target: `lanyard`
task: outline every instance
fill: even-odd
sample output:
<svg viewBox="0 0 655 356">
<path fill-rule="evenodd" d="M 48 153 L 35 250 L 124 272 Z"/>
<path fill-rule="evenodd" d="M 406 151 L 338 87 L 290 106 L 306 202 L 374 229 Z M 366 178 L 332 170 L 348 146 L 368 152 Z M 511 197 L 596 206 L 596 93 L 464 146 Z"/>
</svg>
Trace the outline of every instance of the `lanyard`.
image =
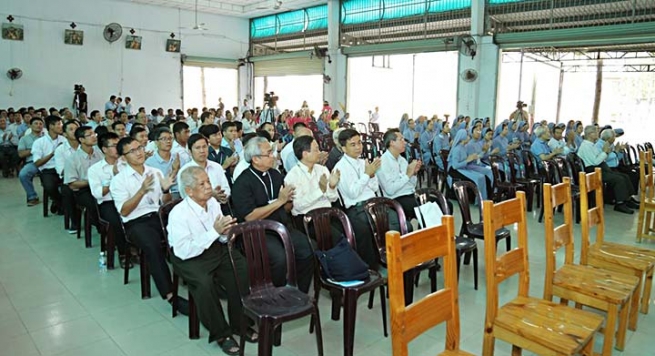
<svg viewBox="0 0 655 356">
<path fill-rule="evenodd" d="M 360 177 L 360 173 L 357 167 L 351 163 L 348 157 L 344 157 L 344 158 L 355 171 L 359 180 Z"/>
<path fill-rule="evenodd" d="M 270 183 L 270 193 L 266 186 L 266 185 L 262 179 L 251 169 L 249 169 L 254 176 L 259 180 L 264 187 L 268 197 L 271 198 L 268 200 L 273 200 L 273 186 L 272 179 L 270 176 L 270 174 L 268 174 L 268 178 Z"/>
</svg>

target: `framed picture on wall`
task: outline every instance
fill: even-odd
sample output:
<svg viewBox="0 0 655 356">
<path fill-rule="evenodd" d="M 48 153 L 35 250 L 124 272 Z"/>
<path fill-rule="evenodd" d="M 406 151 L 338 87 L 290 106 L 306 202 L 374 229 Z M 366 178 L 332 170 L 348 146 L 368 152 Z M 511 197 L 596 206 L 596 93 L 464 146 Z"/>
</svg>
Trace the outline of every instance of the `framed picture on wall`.
<svg viewBox="0 0 655 356">
<path fill-rule="evenodd" d="M 24 35 L 23 25 L 16 24 L 10 23 L 2 23 L 2 38 L 8 40 L 23 41 Z"/>
<path fill-rule="evenodd" d="M 126 38 L 126 44 L 125 48 L 129 49 L 140 50 L 141 50 L 142 42 L 142 38 L 141 36 L 127 35 Z"/>
<path fill-rule="evenodd" d="M 180 40 L 170 39 L 168 39 L 166 43 L 166 51 L 169 52 L 178 53 L 180 52 L 181 42 Z"/>
<path fill-rule="evenodd" d="M 74 45 L 83 45 L 84 36 L 84 32 L 79 30 L 74 30 L 66 29 L 65 32 L 65 36 L 64 40 L 65 44 Z"/>
</svg>

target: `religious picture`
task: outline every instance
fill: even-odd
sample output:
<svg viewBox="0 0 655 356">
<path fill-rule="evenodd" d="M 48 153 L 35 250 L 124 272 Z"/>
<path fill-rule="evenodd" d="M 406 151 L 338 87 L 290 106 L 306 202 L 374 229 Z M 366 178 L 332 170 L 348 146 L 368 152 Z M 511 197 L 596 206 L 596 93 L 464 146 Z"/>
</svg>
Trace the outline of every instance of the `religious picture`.
<svg viewBox="0 0 655 356">
<path fill-rule="evenodd" d="M 180 52 L 181 42 L 180 40 L 170 39 L 168 39 L 166 45 L 166 51 L 169 52 L 173 52 L 178 53 Z"/>
<path fill-rule="evenodd" d="M 24 37 L 24 33 L 23 26 L 21 25 L 10 23 L 2 23 L 2 38 L 8 40 L 23 41 Z"/>
<path fill-rule="evenodd" d="M 66 29 L 65 32 L 65 44 L 74 45 L 83 45 L 84 33 L 83 31 Z"/>
<path fill-rule="evenodd" d="M 127 35 L 126 38 L 126 47 L 124 48 L 130 49 L 141 50 L 142 41 L 142 37 L 140 36 Z"/>
</svg>

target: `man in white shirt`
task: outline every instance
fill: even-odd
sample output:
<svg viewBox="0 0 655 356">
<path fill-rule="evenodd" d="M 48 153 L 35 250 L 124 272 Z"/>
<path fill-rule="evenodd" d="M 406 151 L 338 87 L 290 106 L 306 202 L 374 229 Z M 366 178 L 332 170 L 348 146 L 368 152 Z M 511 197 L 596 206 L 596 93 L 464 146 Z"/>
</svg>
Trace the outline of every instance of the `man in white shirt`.
<svg viewBox="0 0 655 356">
<path fill-rule="evenodd" d="M 61 118 L 52 115 L 45 118 L 45 122 L 47 134 L 35 141 L 31 151 L 34 164 L 41 173 L 41 181 L 45 191 L 52 201 L 50 209 L 51 213 L 61 213 L 63 208 L 61 204 L 61 195 L 59 191 L 59 187 L 61 180 L 55 168 L 56 164 L 54 158 L 56 149 L 67 140 L 62 136 L 63 130 L 63 124 Z"/>
<path fill-rule="evenodd" d="M 558 124 L 553 127 L 552 137 L 548 140 L 548 145 L 553 152 L 557 150 L 557 149 L 561 149 L 558 155 L 566 157 L 570 151 L 570 150 L 566 143 L 563 139 L 563 133 L 566 126 L 562 123 L 563 124 Z"/>
<path fill-rule="evenodd" d="M 187 147 L 187 142 L 190 135 L 189 127 L 186 123 L 182 122 L 176 122 L 173 126 L 173 133 L 174 139 L 171 151 L 172 155 L 179 155 L 182 166 L 183 165 L 190 161 L 191 158 L 190 153 Z"/>
<path fill-rule="evenodd" d="M 155 130 L 153 139 L 157 147 L 152 156 L 146 158 L 145 165 L 158 169 L 165 175 L 172 174 L 176 176 L 181 166 L 181 159 L 179 154 L 172 154 L 173 136 L 169 129 L 165 127 L 156 128 Z M 171 194 L 175 197 L 179 195 L 176 183 L 171 186 Z"/>
<path fill-rule="evenodd" d="M 220 204 L 227 204 L 231 192 L 229 182 L 221 165 L 215 162 L 208 160 L 208 154 L 209 150 L 208 141 L 205 137 L 200 134 L 194 134 L 189 138 L 188 142 L 191 152 L 192 159 L 180 169 L 177 175 L 177 180 L 181 180 L 181 173 L 187 168 L 195 166 L 203 168 L 208 175 L 214 192 L 213 196 Z M 184 191 L 180 189 L 181 198 L 186 198 Z"/>
<path fill-rule="evenodd" d="M 200 166 L 190 166 L 181 170 L 178 183 L 185 198 L 170 211 L 167 229 L 168 233 L 168 241 L 172 251 L 171 260 L 175 273 L 185 280 L 197 306 L 199 319 L 209 332 L 209 343 L 216 341 L 225 352 L 238 352 L 239 348 L 232 338 L 232 334 L 240 334 L 241 317 L 243 313 L 238 286 L 246 291 L 249 284 L 246 259 L 239 251 L 232 255 L 237 270 L 238 284 L 236 280 L 227 245 L 228 238 L 225 234 L 237 221 L 230 216 L 223 216 L 220 205 L 213 196 L 215 191 L 208 175 Z M 219 297 L 223 293 L 227 294 L 229 325 L 226 321 Z M 248 336 L 253 337 L 254 333 L 250 331 Z"/>
<path fill-rule="evenodd" d="M 134 138 L 128 137 L 120 140 L 117 145 L 118 154 L 128 163 L 120 172 L 111 179 L 110 189 L 116 209 L 119 213 L 129 239 L 144 252 L 151 275 L 162 298 L 172 303 L 173 289 L 171 275 L 165 257 L 165 252 L 162 246 L 163 232 L 158 213 L 160 206 L 171 199 L 169 189 L 176 177 L 170 174 L 165 176 L 157 169 L 144 165 L 145 159 L 144 149 Z M 176 299 L 179 312 L 188 316 L 188 305 L 187 301 L 178 296 Z"/>
<path fill-rule="evenodd" d="M 186 118 L 186 122 L 192 132 L 196 131 L 197 133 L 197 129 L 202 123 L 198 115 L 198 110 L 197 108 L 193 108 L 192 110 L 191 108 L 191 114 Z"/>
<path fill-rule="evenodd" d="M 390 129 L 383 135 L 383 142 L 387 150 L 382 156 L 380 169 L 376 173 L 376 175 L 384 196 L 398 201 L 402 207 L 408 220 L 416 218 L 414 208 L 417 206 L 414 194 L 417 182 L 417 174 L 421 166 L 421 161 L 415 160 L 409 165 L 403 154 L 406 148 L 406 143 L 403 136 L 398 129 Z"/>
<path fill-rule="evenodd" d="M 346 212 L 353 227 L 357 241 L 357 251 L 359 255 L 372 269 L 376 269 L 378 262 L 374 251 L 372 234 L 364 207 L 368 200 L 375 197 L 379 189 L 378 180 L 375 174 L 380 167 L 381 161 L 378 157 L 371 163 L 360 158 L 363 148 L 360 135 L 355 129 L 345 129 L 338 137 L 345 154 L 335 166 L 333 170 L 339 170 L 341 177 L 337 188 L 341 194 Z M 394 214 L 389 214 L 391 225 L 396 226 L 395 230 L 399 230 L 397 215 L 395 217 L 395 224 L 392 223 Z"/>
<path fill-rule="evenodd" d="M 9 173 L 18 165 L 18 153 L 17 149 L 19 136 L 9 128 L 7 123 L 7 119 L 3 118 L 0 118 L 0 167 L 2 165 L 3 175 L 6 179 L 9 175 Z"/>
<path fill-rule="evenodd" d="M 246 134 L 251 133 L 255 133 L 256 129 L 256 124 L 252 118 L 252 113 L 248 110 L 244 111 L 242 120 L 241 120 L 243 127 L 243 132 Z"/>
<path fill-rule="evenodd" d="M 66 140 L 63 144 L 56 148 L 54 158 L 56 171 L 59 176 L 60 180 L 64 180 L 64 171 L 66 163 L 77 150 L 79 146 L 79 142 L 75 137 L 75 132 L 79 127 L 76 120 L 67 120 L 63 125 L 64 136 Z M 61 187 L 62 204 L 71 222 L 69 226 L 68 233 L 73 234 L 77 233 L 77 224 L 76 219 L 73 219 L 75 208 L 75 201 L 73 192 L 67 184 L 63 184 Z"/>
<path fill-rule="evenodd" d="M 288 172 L 299 162 L 294 153 L 293 146 L 294 141 L 293 140 L 284 147 L 280 153 L 280 157 L 282 161 L 285 171 Z M 305 136 L 312 136 L 313 134 L 311 130 L 307 128 L 304 124 L 295 124 L 293 133 L 294 139 Z"/>
<path fill-rule="evenodd" d="M 114 204 L 110 189 L 110 184 L 112 179 L 118 172 L 119 165 L 117 164 L 119 156 L 116 148 L 120 138 L 115 133 L 109 132 L 98 137 L 98 146 L 104 155 L 103 159 L 89 167 L 87 176 L 89 188 L 98 205 L 99 214 L 101 218 L 109 223 L 112 230 L 115 244 L 119 254 L 119 259 L 122 269 L 128 264 L 130 269 L 132 266 L 126 258 L 127 245 L 119 214 Z M 114 246 L 107 246 L 108 252 Z"/>
<path fill-rule="evenodd" d="M 285 185 L 295 187 L 295 192 L 291 212 L 294 217 L 302 217 L 310 211 L 319 208 L 327 208 L 331 207 L 331 203 L 338 199 L 337 185 L 340 179 L 340 172 L 336 169 L 330 174 L 326 167 L 318 164 L 320 151 L 317 143 L 313 136 L 305 136 L 295 139 L 293 145 L 294 151 L 294 155 L 299 159 L 299 163 L 288 172 L 284 180 Z"/>
<path fill-rule="evenodd" d="M 370 115 L 369 122 L 369 126 L 371 131 L 376 132 L 380 131 L 379 122 L 379 109 L 376 105 L 375 110 L 372 114 L 369 110 Z"/>
<path fill-rule="evenodd" d="M 633 209 L 639 209 L 639 206 L 629 199 L 634 193 L 632 189 L 632 185 L 628 176 L 624 174 L 612 171 L 610 167 L 604 162 L 608 154 L 611 150 L 610 144 L 606 141 L 601 149 L 594 144 L 598 137 L 598 129 L 592 125 L 584 127 L 584 139 L 577 151 L 577 155 L 583 160 L 586 172 L 594 172 L 596 167 L 602 168 L 602 181 L 607 184 L 609 189 L 613 192 L 616 201 L 614 210 L 627 214 L 634 214 Z"/>
<path fill-rule="evenodd" d="M 125 104 L 124 104 L 122 112 L 126 113 L 129 116 L 133 115 L 133 108 L 130 97 L 126 97 L 125 100 Z"/>
<path fill-rule="evenodd" d="M 32 153 L 33 146 L 37 139 L 41 138 L 44 134 L 43 129 L 44 124 L 42 119 L 38 117 L 35 117 L 30 120 L 30 133 L 26 133 L 20 140 L 18 146 L 18 154 L 21 159 L 25 159 L 25 164 L 19 174 L 19 179 L 27 195 L 27 206 L 33 206 L 39 204 L 39 198 L 34 188 L 33 182 L 33 178 L 39 171 L 37 167 L 35 166 Z"/>
<path fill-rule="evenodd" d="M 243 107 L 242 105 L 241 110 L 242 114 L 245 114 L 246 111 L 250 111 L 252 109 L 250 105 L 249 104 L 247 99 L 244 99 L 243 102 Z"/>
</svg>

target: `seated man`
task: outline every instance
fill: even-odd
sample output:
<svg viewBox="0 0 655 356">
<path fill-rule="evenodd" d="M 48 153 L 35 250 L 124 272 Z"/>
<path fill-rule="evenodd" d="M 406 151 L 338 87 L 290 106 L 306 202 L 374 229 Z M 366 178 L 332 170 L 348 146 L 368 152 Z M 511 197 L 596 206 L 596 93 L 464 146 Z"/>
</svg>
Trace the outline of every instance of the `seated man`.
<svg viewBox="0 0 655 356">
<path fill-rule="evenodd" d="M 187 142 L 190 135 L 190 131 L 188 125 L 184 122 L 176 122 L 173 126 L 173 136 L 174 140 L 172 144 L 171 154 L 175 155 L 179 155 L 181 165 L 183 165 L 190 161 L 190 153 L 187 147 Z"/>
<path fill-rule="evenodd" d="M 103 159 L 89 167 L 88 174 L 88 183 L 90 191 L 97 203 L 100 217 L 109 223 L 112 230 L 116 246 L 119 253 L 119 259 L 122 269 L 127 265 L 131 267 L 131 263 L 126 257 L 127 245 L 119 214 L 115 206 L 110 190 L 110 184 L 112 179 L 118 172 L 118 160 L 119 156 L 116 148 L 119 138 L 117 134 L 109 132 L 98 137 L 98 146 L 104 155 Z"/>
<path fill-rule="evenodd" d="M 164 175 L 172 174 L 176 176 L 181 166 L 181 161 L 180 154 L 172 154 L 173 137 L 169 129 L 165 127 L 161 127 L 156 129 L 155 130 L 153 140 L 156 144 L 156 149 L 152 156 L 146 158 L 145 165 L 158 169 Z M 171 194 L 175 196 L 179 195 L 177 184 L 173 184 L 171 187 Z"/>
<path fill-rule="evenodd" d="M 294 154 L 293 145 L 293 141 L 289 142 L 280 153 L 280 157 L 282 160 L 283 166 L 286 172 L 289 172 L 298 162 L 298 160 Z M 306 136 L 313 136 L 312 131 L 306 127 L 303 123 L 295 124 L 294 133 L 294 140 L 299 137 Z"/>
<path fill-rule="evenodd" d="M 530 150 L 538 159 L 539 168 L 543 168 L 541 161 L 545 160 L 549 160 L 562 153 L 564 149 L 562 146 L 557 145 L 555 149 L 552 149 L 551 144 L 550 146 L 551 137 L 549 129 L 546 127 L 540 126 L 535 129 L 535 133 L 536 139 L 531 145 Z M 557 126 L 555 129 L 561 131 Z"/>
<path fill-rule="evenodd" d="M 374 198 L 376 193 L 379 189 L 378 179 L 375 174 L 381 166 L 381 158 L 376 158 L 372 163 L 360 158 L 363 148 L 359 132 L 353 129 L 344 129 L 338 138 L 345 154 L 333 169 L 340 171 L 341 177 L 337 188 L 341 194 L 346 212 L 353 227 L 357 243 L 357 251 L 360 257 L 368 264 L 371 269 L 376 269 L 378 263 L 374 249 L 372 234 L 364 206 L 369 199 Z M 399 231 L 398 216 L 393 212 L 389 212 L 390 227 L 394 230 Z"/>
<path fill-rule="evenodd" d="M 338 140 L 340 134 L 345 128 L 339 128 L 334 130 L 332 134 L 333 143 L 334 145 L 328 155 L 328 157 L 325 165 L 328 170 L 332 171 L 337 162 L 338 162 L 344 154 Z"/>
<path fill-rule="evenodd" d="M 181 179 L 181 171 L 189 167 L 195 166 L 203 168 L 208 175 L 213 188 L 213 196 L 220 204 L 227 204 L 231 191 L 229 182 L 223 169 L 220 164 L 207 159 L 209 150 L 208 149 L 208 141 L 202 134 L 192 134 L 188 141 L 188 146 L 191 152 L 191 161 L 184 165 L 177 174 L 177 180 Z M 185 197 L 183 191 L 179 191 L 183 198 Z"/>
<path fill-rule="evenodd" d="M 165 257 L 165 252 L 162 247 L 163 233 L 158 213 L 161 204 L 171 200 L 169 189 L 175 180 L 175 176 L 171 174 L 165 176 L 157 169 L 144 165 L 145 159 L 144 147 L 131 137 L 120 139 L 117 145 L 117 152 L 128 163 L 121 171 L 111 179 L 110 189 L 116 209 L 119 213 L 127 234 L 132 242 L 144 252 L 151 275 L 162 298 L 172 304 L 172 278 Z M 176 298 L 179 312 L 188 316 L 188 302 L 179 296 Z"/>
<path fill-rule="evenodd" d="M 118 121 L 114 121 L 111 125 L 111 131 L 115 133 L 121 138 L 127 137 L 128 136 L 128 132 L 126 126 L 126 124 L 121 121 L 117 120 Z"/>
<path fill-rule="evenodd" d="M 402 135 L 398 129 L 390 129 L 384 134 L 383 139 L 384 144 L 387 149 L 381 158 L 381 165 L 379 170 L 377 170 L 376 175 L 384 196 L 395 200 L 399 202 L 403 208 L 407 219 L 410 220 L 416 217 L 414 209 L 417 205 L 414 196 L 415 189 L 417 182 L 417 174 L 420 169 L 422 164 L 420 160 L 414 160 L 410 165 L 402 155 L 405 151 L 406 147 L 406 143 Z"/>
<path fill-rule="evenodd" d="M 610 146 L 610 151 L 605 160 L 609 168 L 618 173 L 627 175 L 630 179 L 634 193 L 639 190 L 640 174 L 639 169 L 630 169 L 618 170 L 620 160 L 618 154 L 624 149 L 624 145 L 615 145 L 616 135 L 615 131 L 610 128 L 600 131 L 600 139 L 595 144 L 598 148 L 602 149 L 606 141 Z"/>
<path fill-rule="evenodd" d="M 239 222 L 259 220 L 264 219 L 273 220 L 289 226 L 291 221 L 284 206 L 294 198 L 294 187 L 288 186 L 283 188 L 283 180 L 281 174 L 273 168 L 274 158 L 270 143 L 266 138 L 256 137 L 249 140 L 244 149 L 244 158 L 251 166 L 237 178 L 232 189 L 233 195 L 239 197 L 239 202 L 232 207 Z M 298 231 L 291 228 L 289 231 L 294 250 L 298 288 L 304 292 L 308 292 L 313 275 L 314 262 L 313 251 L 306 236 Z M 286 282 L 286 263 L 284 247 L 279 237 L 273 234 L 267 234 L 266 242 L 267 246 L 273 283 L 277 286 L 283 286 Z"/>
<path fill-rule="evenodd" d="M 295 187 L 295 191 L 291 213 L 301 221 L 303 216 L 312 210 L 319 208 L 328 208 L 332 206 L 331 203 L 338 199 L 337 185 L 340 179 L 340 174 L 338 170 L 334 170 L 331 175 L 326 167 L 318 164 L 320 150 L 317 143 L 313 136 L 303 136 L 294 140 L 294 155 L 299 159 L 299 163 L 288 172 L 284 180 L 286 185 Z M 341 235 L 333 236 L 338 240 Z"/>
<path fill-rule="evenodd" d="M 634 193 L 630 178 L 625 174 L 618 172 L 612 171 L 605 161 L 608 155 L 611 151 L 610 142 L 604 142 L 601 147 L 595 145 L 595 142 L 598 138 L 598 131 L 595 126 L 589 125 L 584 128 L 584 139 L 578 149 L 577 153 L 584 163 L 586 172 L 594 172 L 596 167 L 602 168 L 602 181 L 608 184 L 609 189 L 613 191 L 616 202 L 613 210 L 628 214 L 634 214 L 633 209 L 639 209 L 639 205 L 629 200 Z"/>
<path fill-rule="evenodd" d="M 216 341 L 226 354 L 232 355 L 239 351 L 239 347 L 232 337 L 233 334 L 240 334 L 240 324 L 243 311 L 240 292 L 247 293 L 249 285 L 246 258 L 238 252 L 233 254 L 234 263 L 237 269 L 238 282 L 228 252 L 226 231 L 237 222 L 230 216 L 223 216 L 219 204 L 213 197 L 214 190 L 205 170 L 197 166 L 189 166 L 181 170 L 179 183 L 181 193 L 186 196 L 183 201 L 175 206 L 170 213 L 167 227 L 169 244 L 172 252 L 171 260 L 175 273 L 185 280 L 197 306 L 199 319 L 209 332 L 209 343 Z M 229 325 L 226 321 L 219 297 L 223 293 L 227 293 Z M 256 334 L 249 330 L 248 336 L 251 340 L 256 339 Z"/>
<path fill-rule="evenodd" d="M 565 156 L 569 154 L 571 151 L 563 139 L 563 134 L 565 126 L 562 122 L 562 124 L 558 124 L 553 127 L 552 133 L 552 137 L 547 141 L 547 145 L 549 146 L 551 151 L 553 152 L 558 149 L 560 149 L 559 153 L 555 155 Z"/>
<path fill-rule="evenodd" d="M 18 135 L 9 128 L 7 124 L 7 120 L 4 118 L 0 118 L 0 165 L 2 168 L 3 177 L 7 178 L 9 175 L 17 165 L 19 160 L 17 148 L 19 139 Z"/>
<path fill-rule="evenodd" d="M 25 163 L 19 174 L 19 178 L 27 196 L 27 206 L 33 206 L 39 204 L 39 198 L 33 186 L 33 178 L 39 171 L 33 160 L 32 148 L 35 141 L 43 136 L 43 121 L 40 117 L 35 117 L 30 120 L 30 125 L 31 133 L 24 135 L 20 140 L 18 146 L 18 154 L 21 159 L 25 159 Z"/>
<path fill-rule="evenodd" d="M 85 207 L 89 211 L 91 211 L 92 223 L 98 227 L 98 222 L 96 218 L 96 201 L 92 195 L 89 187 L 88 176 L 88 172 L 90 167 L 103 159 L 103 153 L 96 147 L 97 141 L 96 134 L 90 126 L 81 126 L 75 132 L 75 136 L 79 143 L 79 147 L 67 160 L 65 165 L 63 182 L 73 191 L 74 198 L 78 205 Z"/>
<path fill-rule="evenodd" d="M 213 123 L 208 125 L 204 125 L 200 127 L 199 132 L 201 134 L 208 139 L 209 145 L 208 159 L 221 165 L 226 172 L 232 167 L 234 167 L 239 159 L 238 155 L 234 155 L 232 151 L 228 148 L 221 146 L 223 136 L 219 127 Z"/>
<path fill-rule="evenodd" d="M 55 168 L 55 150 L 67 140 L 62 136 L 63 130 L 63 124 L 61 118 L 57 116 L 52 115 L 45 118 L 45 123 L 47 134 L 34 142 L 31 152 L 33 157 L 34 165 L 39 169 L 44 190 L 51 200 L 51 205 L 50 210 L 53 214 L 63 210 L 63 206 L 61 206 L 61 195 L 59 191 L 60 178 Z"/>
<path fill-rule="evenodd" d="M 63 125 L 63 135 L 66 140 L 63 144 L 56 149 L 54 157 L 56 171 L 61 181 L 63 182 L 65 164 L 79 147 L 79 142 L 75 137 L 75 132 L 79 126 L 78 122 L 74 120 L 66 120 Z M 73 192 L 65 183 L 60 189 L 61 193 L 63 207 L 72 223 L 69 227 L 68 233 L 73 234 L 77 233 L 77 222 L 73 219 L 74 205 L 75 202 Z"/>
</svg>

